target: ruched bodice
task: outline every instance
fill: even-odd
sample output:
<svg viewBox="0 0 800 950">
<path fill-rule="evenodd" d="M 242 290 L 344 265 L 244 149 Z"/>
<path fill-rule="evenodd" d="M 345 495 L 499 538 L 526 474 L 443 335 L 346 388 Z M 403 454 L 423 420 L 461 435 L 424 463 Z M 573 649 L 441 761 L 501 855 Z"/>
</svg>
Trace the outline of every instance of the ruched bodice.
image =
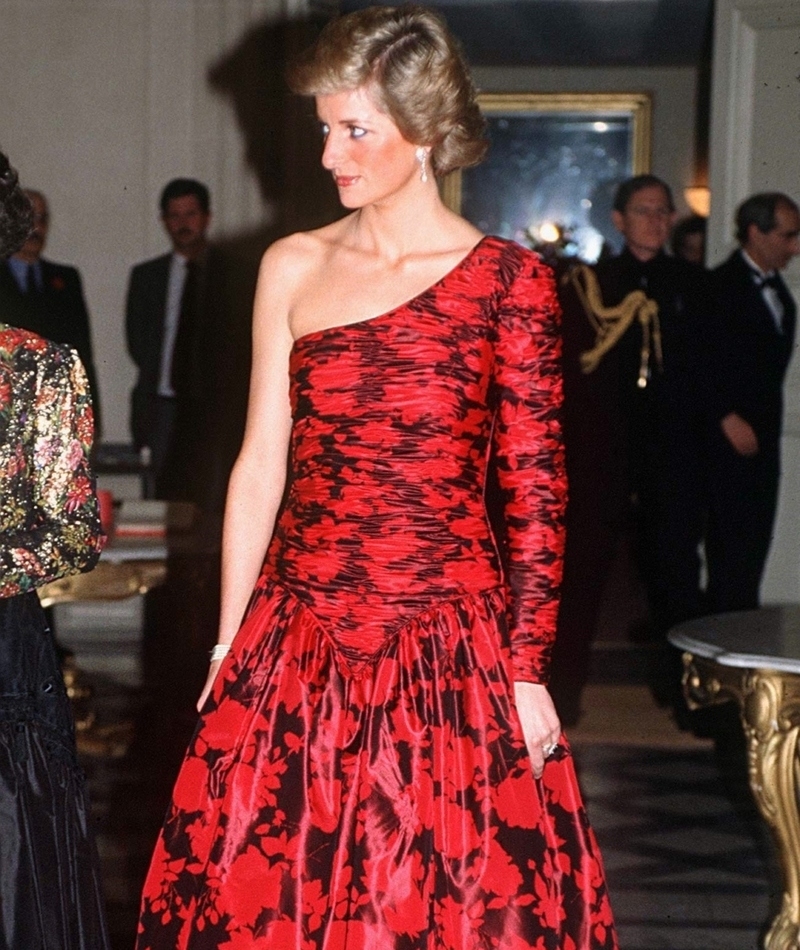
<svg viewBox="0 0 800 950">
<path fill-rule="evenodd" d="M 557 307 L 551 274 L 535 255 L 510 242 L 485 237 L 450 274 L 410 301 L 373 319 L 310 333 L 295 342 L 289 365 L 293 421 L 290 489 L 243 625 L 221 669 L 185 762 L 145 888 L 138 950 L 216 950 L 220 945 L 314 950 L 556 950 L 615 950 L 616 943 L 599 857 L 585 816 L 565 739 L 535 783 L 514 702 L 512 681 L 545 678 L 558 601 L 565 488 L 559 426 L 560 387 Z M 504 549 L 497 551 L 484 506 L 488 464 L 496 465 L 506 522 Z"/>
<path fill-rule="evenodd" d="M 553 635 L 561 540 L 558 519 L 565 490 L 556 415 L 559 400 L 553 293 L 549 274 L 532 254 L 494 238 L 484 238 L 457 266 L 426 291 L 401 306 L 371 319 L 313 332 L 296 341 L 290 363 L 293 421 L 291 489 L 267 558 L 267 574 L 289 587 L 347 651 L 374 652 L 411 617 L 436 602 L 497 587 L 502 581 L 498 554 L 488 523 L 484 499 L 490 443 L 494 429 L 496 453 L 509 511 L 525 509 L 525 519 L 511 518 L 509 599 L 523 593 L 526 600 L 515 635 L 523 679 L 541 676 Z"/>
<path fill-rule="evenodd" d="M 410 304 L 374 319 L 310 334 L 297 340 L 290 363 L 293 424 L 291 489 L 268 558 L 270 569 L 299 596 L 344 644 L 354 639 L 366 653 L 376 649 L 405 619 L 437 602 L 500 584 L 499 562 L 486 517 L 484 491 L 492 418 L 490 402 L 491 346 L 487 310 L 466 297 L 470 287 L 459 277 L 469 268 L 464 264 Z M 458 320 L 446 311 L 452 301 Z"/>
</svg>

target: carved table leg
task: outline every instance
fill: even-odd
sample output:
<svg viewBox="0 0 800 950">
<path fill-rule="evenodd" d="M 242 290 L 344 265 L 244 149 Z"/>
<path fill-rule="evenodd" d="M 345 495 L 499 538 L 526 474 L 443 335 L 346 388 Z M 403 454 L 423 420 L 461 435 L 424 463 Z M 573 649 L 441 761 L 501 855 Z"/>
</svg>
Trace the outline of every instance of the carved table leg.
<svg viewBox="0 0 800 950">
<path fill-rule="evenodd" d="M 800 677 L 794 674 L 765 670 L 749 670 L 732 668 L 688 654 L 684 655 L 684 687 L 689 705 L 695 707 L 734 699 L 739 703 L 748 747 L 748 769 L 750 786 L 760 812 L 770 827 L 778 850 L 783 876 L 783 895 L 781 908 L 771 925 L 764 942 L 764 950 L 795 950 L 800 944 L 800 834 L 798 742 L 800 727 Z"/>
<path fill-rule="evenodd" d="M 742 693 L 742 716 L 748 744 L 749 780 L 759 810 L 771 828 L 778 847 L 784 882 L 782 905 L 765 939 L 765 950 L 787 950 L 798 947 L 800 935 L 800 815 L 798 811 L 797 753 L 800 705 L 800 683 L 795 675 L 767 671 L 755 671 L 744 674 Z"/>
</svg>

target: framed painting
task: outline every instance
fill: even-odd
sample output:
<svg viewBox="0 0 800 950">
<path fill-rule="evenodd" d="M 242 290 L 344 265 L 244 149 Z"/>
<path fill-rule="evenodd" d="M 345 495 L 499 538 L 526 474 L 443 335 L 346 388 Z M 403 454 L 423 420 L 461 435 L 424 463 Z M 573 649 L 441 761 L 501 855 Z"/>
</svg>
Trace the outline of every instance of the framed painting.
<svg viewBox="0 0 800 950">
<path fill-rule="evenodd" d="M 442 185 L 444 201 L 485 232 L 510 238 L 532 247 L 557 243 L 566 254 L 594 263 L 604 249 L 617 251 L 620 240 L 611 221 L 613 195 L 620 182 L 633 175 L 650 171 L 651 101 L 647 93 L 577 94 L 500 93 L 479 95 L 479 104 L 487 120 L 490 149 L 483 164 L 448 175 Z"/>
</svg>

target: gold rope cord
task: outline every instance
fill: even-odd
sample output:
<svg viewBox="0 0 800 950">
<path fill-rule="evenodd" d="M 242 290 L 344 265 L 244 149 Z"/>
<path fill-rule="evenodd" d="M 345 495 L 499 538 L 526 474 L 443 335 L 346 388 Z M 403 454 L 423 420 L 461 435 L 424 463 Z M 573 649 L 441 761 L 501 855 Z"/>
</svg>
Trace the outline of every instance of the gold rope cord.
<svg viewBox="0 0 800 950">
<path fill-rule="evenodd" d="M 642 327 L 642 344 L 639 373 L 637 384 L 639 388 L 647 387 L 651 347 L 659 372 L 663 367 L 660 328 L 657 303 L 647 297 L 642 290 L 631 291 L 615 308 L 604 306 L 597 278 L 593 270 L 585 264 L 578 264 L 563 277 L 564 282 L 571 282 L 595 332 L 595 346 L 580 355 L 581 372 L 588 374 L 595 370 L 606 353 L 610 351 L 637 318 Z"/>
</svg>

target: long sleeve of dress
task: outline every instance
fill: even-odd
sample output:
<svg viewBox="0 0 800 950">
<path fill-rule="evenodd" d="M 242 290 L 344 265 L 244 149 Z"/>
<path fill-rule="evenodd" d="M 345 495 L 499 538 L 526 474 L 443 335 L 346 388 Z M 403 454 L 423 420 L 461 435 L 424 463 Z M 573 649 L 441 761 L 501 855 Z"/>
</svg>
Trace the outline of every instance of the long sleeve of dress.
<svg viewBox="0 0 800 950">
<path fill-rule="evenodd" d="M 9 597 L 32 589 L 59 577 L 92 569 L 105 541 L 100 527 L 97 501 L 88 459 L 92 441 L 93 424 L 90 391 L 84 369 L 75 351 L 20 331 L 0 328 L 0 489 L 2 496 L 0 563 L 0 596 Z"/>
<path fill-rule="evenodd" d="M 552 273 L 535 255 L 523 252 L 522 264 L 500 305 L 495 346 L 494 380 L 497 403 L 493 449 L 504 509 L 505 529 L 505 557 L 511 643 L 515 680 L 545 683 L 556 627 L 564 545 L 563 515 L 566 503 L 566 479 L 560 419 L 562 401 L 560 315 Z"/>
</svg>

